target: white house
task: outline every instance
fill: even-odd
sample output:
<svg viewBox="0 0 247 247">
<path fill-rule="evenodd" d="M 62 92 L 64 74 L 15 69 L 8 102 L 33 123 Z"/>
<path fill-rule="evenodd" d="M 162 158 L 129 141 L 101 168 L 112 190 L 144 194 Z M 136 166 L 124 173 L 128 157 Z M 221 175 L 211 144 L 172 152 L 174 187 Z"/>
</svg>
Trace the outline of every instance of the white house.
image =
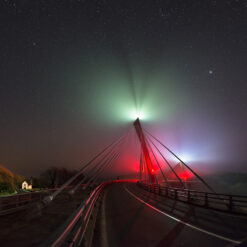
<svg viewBox="0 0 247 247">
<path fill-rule="evenodd" d="M 32 188 L 32 184 L 28 184 L 25 180 L 22 184 L 22 189 L 25 190 L 31 190 Z"/>
</svg>

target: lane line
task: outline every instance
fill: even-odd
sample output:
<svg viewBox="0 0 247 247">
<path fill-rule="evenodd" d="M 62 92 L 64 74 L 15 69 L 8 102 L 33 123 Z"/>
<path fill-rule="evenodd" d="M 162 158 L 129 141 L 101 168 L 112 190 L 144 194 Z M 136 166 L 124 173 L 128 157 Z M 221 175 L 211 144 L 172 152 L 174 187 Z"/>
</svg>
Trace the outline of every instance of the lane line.
<svg viewBox="0 0 247 247">
<path fill-rule="evenodd" d="M 215 237 L 226 241 L 229 242 L 236 244 L 240 244 L 241 242 L 241 241 L 228 238 L 203 229 L 190 224 L 168 214 L 162 211 L 148 203 L 135 195 L 131 192 L 124 186 L 125 190 L 137 200 L 151 208 L 156 211 L 174 220 L 187 226 L 191 228 L 199 231 L 204 233 Z"/>
</svg>

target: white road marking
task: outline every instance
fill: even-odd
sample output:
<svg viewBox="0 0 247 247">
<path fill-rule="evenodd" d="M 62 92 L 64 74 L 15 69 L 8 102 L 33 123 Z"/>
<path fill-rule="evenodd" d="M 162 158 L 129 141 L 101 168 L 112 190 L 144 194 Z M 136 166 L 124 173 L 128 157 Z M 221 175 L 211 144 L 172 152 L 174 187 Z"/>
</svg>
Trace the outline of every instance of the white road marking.
<svg viewBox="0 0 247 247">
<path fill-rule="evenodd" d="M 204 233 L 215 237 L 226 241 L 229 242 L 236 244 L 240 244 L 241 242 L 241 241 L 228 238 L 208 231 L 195 226 L 181 220 L 166 213 L 151 205 L 135 195 L 131 192 L 125 187 L 125 190 L 137 200 L 151 208 L 156 211 L 174 220 L 187 226 L 191 228 L 199 231 Z"/>
</svg>

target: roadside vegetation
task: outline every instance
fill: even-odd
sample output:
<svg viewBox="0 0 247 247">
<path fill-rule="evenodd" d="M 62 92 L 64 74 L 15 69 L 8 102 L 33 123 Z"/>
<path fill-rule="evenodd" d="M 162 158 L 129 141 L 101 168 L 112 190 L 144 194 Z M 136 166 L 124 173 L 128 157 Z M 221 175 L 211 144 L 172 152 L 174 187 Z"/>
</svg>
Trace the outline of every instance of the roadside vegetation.
<svg viewBox="0 0 247 247">
<path fill-rule="evenodd" d="M 33 191 L 37 191 L 50 188 L 55 188 L 60 186 L 64 183 L 72 176 L 76 173 L 76 171 L 72 171 L 65 168 L 52 167 L 46 170 L 42 173 L 41 173 L 39 177 L 32 176 L 28 178 L 18 174 L 15 174 L 11 171 L 5 167 L 0 165 L 0 196 L 7 196 L 12 195 L 18 193 L 23 193 Z M 32 184 L 32 189 L 30 190 L 22 190 L 22 185 L 23 181 L 27 181 L 30 184 Z"/>
<path fill-rule="evenodd" d="M 21 184 L 24 180 L 24 178 L 22 175 L 16 174 L 15 174 L 8 169 L 3 166 L 0 166 L 0 195 L 10 195 L 16 193 L 17 193 L 18 189 L 21 188 Z"/>
</svg>

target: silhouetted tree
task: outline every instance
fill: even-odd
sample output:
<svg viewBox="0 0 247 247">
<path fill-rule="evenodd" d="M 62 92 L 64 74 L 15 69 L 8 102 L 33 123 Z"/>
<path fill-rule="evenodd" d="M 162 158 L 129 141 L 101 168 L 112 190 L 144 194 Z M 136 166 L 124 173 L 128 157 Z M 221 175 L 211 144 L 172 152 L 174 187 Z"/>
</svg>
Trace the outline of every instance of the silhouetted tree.
<svg viewBox="0 0 247 247">
<path fill-rule="evenodd" d="M 54 167 L 53 167 L 51 168 L 50 168 L 45 171 L 40 175 L 40 179 L 45 186 L 45 187 L 54 188 L 55 188 L 56 184 L 56 181 L 58 168 Z"/>
<path fill-rule="evenodd" d="M 46 186 L 42 184 L 41 180 L 37 177 L 32 176 L 30 179 L 32 183 L 32 187 L 35 188 L 41 188 L 46 187 Z"/>
<path fill-rule="evenodd" d="M 40 175 L 40 183 L 45 186 L 42 187 L 45 187 L 54 188 L 62 185 L 63 184 L 77 172 L 75 171 L 71 171 L 65 168 L 61 168 L 53 167 L 48 169 Z"/>
<path fill-rule="evenodd" d="M 59 168 L 57 172 L 57 181 L 56 179 L 57 186 L 61 186 L 62 185 L 67 181 L 73 176 L 75 175 L 76 171 L 71 171 L 65 168 Z"/>
<path fill-rule="evenodd" d="M 16 189 L 20 189 L 22 185 L 22 183 L 25 179 L 24 176 L 17 174 L 15 174 L 14 177 L 14 181 L 15 187 Z"/>
</svg>

